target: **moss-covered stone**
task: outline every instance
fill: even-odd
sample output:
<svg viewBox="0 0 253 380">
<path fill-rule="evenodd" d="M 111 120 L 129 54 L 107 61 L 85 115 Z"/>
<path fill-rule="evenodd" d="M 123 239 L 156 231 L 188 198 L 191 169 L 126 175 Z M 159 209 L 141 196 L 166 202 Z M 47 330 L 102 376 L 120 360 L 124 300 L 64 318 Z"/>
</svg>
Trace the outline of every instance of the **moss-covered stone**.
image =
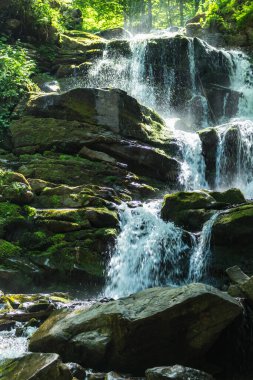
<svg viewBox="0 0 253 380">
<path fill-rule="evenodd" d="M 24 210 L 19 206 L 18 205 L 7 202 L 0 202 L 0 238 L 3 238 L 8 231 L 18 225 L 21 226 L 25 223 L 26 219 Z"/>
<path fill-rule="evenodd" d="M 210 219 L 215 210 L 219 210 L 246 202 L 244 197 L 240 190 L 236 189 L 230 189 L 224 192 L 210 191 L 181 192 L 165 195 L 161 213 L 162 218 L 166 221 L 172 221 L 181 226 L 187 230 L 196 232 L 200 230 L 205 222 Z"/>
<path fill-rule="evenodd" d="M 58 355 L 54 354 L 37 354 L 31 353 L 16 359 L 9 359 L 1 362 L 0 367 L 1 379 L 4 380 L 16 379 L 21 380 L 25 380 L 35 378 L 38 380 L 50 379 L 55 380 L 71 380 L 72 376 L 68 368 L 61 361 Z"/>
<path fill-rule="evenodd" d="M 10 171 L 5 171 L 0 169 L 0 202 L 4 201 L 8 201 L 13 202 L 19 204 L 26 204 L 31 202 L 33 198 L 33 194 L 29 184 L 25 177 L 21 174 Z"/>
</svg>

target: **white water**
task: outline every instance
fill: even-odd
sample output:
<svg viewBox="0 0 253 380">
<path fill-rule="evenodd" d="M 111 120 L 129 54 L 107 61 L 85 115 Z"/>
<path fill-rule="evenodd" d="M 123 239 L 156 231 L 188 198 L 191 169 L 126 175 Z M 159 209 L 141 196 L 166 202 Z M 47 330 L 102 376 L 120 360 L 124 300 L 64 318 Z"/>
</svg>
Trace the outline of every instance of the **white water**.
<svg viewBox="0 0 253 380">
<path fill-rule="evenodd" d="M 25 333 L 20 337 L 16 337 L 16 328 L 11 329 L 13 330 L 7 331 L 1 331 L 0 334 L 0 360 L 17 358 L 28 352 L 28 340 L 27 338 L 29 337 L 35 332 L 36 328 L 30 327 L 29 327 L 25 329 Z M 17 328 L 20 324 L 21 327 L 21 324 L 17 323 Z"/>
<path fill-rule="evenodd" d="M 162 285 L 177 285 L 181 283 L 201 280 L 205 274 L 211 257 L 210 244 L 212 228 L 219 213 L 214 214 L 204 226 L 199 236 L 190 234 L 190 248 L 183 239 L 184 231 L 173 224 L 162 221 L 159 215 L 162 202 L 152 201 L 134 209 L 122 205 L 120 211 L 121 217 L 120 232 L 109 264 L 108 279 L 105 295 L 109 297 L 121 297 L 148 287 Z M 157 61 L 162 77 L 162 86 L 155 83 L 154 67 L 147 63 L 147 47 L 150 39 L 160 38 L 161 34 L 139 35 L 130 40 L 131 55 L 125 57 L 112 55 L 109 44 L 102 58 L 90 71 L 87 86 L 96 87 L 115 87 L 126 91 L 141 103 L 159 112 L 176 138 L 180 149 L 182 160 L 181 165 L 180 186 L 186 190 L 208 188 L 205 176 L 206 167 L 202 153 L 202 146 L 198 134 L 193 130 L 197 127 L 210 127 L 210 109 L 197 74 L 195 58 L 194 41 L 189 38 L 188 51 L 188 64 L 190 75 L 191 98 L 188 105 L 188 114 L 179 115 L 173 108 L 173 90 L 175 86 L 176 52 L 171 51 L 174 66 L 169 68 L 166 64 L 166 52 L 161 48 Z M 219 121 L 229 123 L 217 127 L 219 141 L 216 158 L 216 189 L 221 190 L 231 187 L 239 187 L 248 198 L 253 197 L 253 123 L 249 120 L 253 115 L 253 81 L 252 70 L 248 57 L 237 51 L 219 50 L 203 42 L 203 46 L 209 53 L 212 60 L 212 50 L 217 53 L 214 59 L 222 60 L 224 65 L 228 65 L 230 73 L 230 89 L 241 93 L 236 120 L 229 120 L 225 113 L 229 103 L 229 92 L 225 92 L 222 105 L 223 113 Z M 227 147 L 227 133 L 232 125 L 237 125 L 238 133 L 238 143 L 232 159 Z M 182 116 L 186 127 L 183 131 L 174 128 L 175 121 Z M 197 120 L 194 113 L 195 102 L 202 111 Z M 165 32 L 161 38 L 174 38 L 173 34 Z"/>
<path fill-rule="evenodd" d="M 171 285 L 179 282 L 183 275 L 180 263 L 184 251 L 187 247 L 182 238 L 183 231 L 172 223 L 166 223 L 160 218 L 159 213 L 161 206 L 161 201 L 153 201 L 136 208 L 132 209 L 125 204 L 121 205 L 121 232 L 118 237 L 116 245 L 110 262 L 108 276 L 108 285 L 105 291 L 105 296 L 119 298 L 117 297 L 125 296 L 143 289 L 161 285 Z"/>
<path fill-rule="evenodd" d="M 208 269 L 208 265 L 211 258 L 211 250 L 210 246 L 211 238 L 212 228 L 219 215 L 219 212 L 216 212 L 204 225 L 202 231 L 199 238 L 198 243 L 195 243 L 194 247 L 193 252 L 190 259 L 190 265 L 189 269 L 188 282 L 196 282 L 200 280 L 204 276 Z"/>
<path fill-rule="evenodd" d="M 219 213 L 214 214 L 208 222 L 204 224 L 202 231 L 198 237 L 189 233 L 187 237 L 184 231 L 171 222 L 164 222 L 160 217 L 161 201 L 152 201 L 133 209 L 124 204 L 120 207 L 121 221 L 121 232 L 118 237 L 116 245 L 113 250 L 108 272 L 107 285 L 105 291 L 105 296 L 116 298 L 127 296 L 131 294 L 146 288 L 160 286 L 174 286 L 184 284 L 189 282 L 202 280 L 208 268 L 209 260 L 211 256 L 210 245 L 212 227 L 219 214 Z"/>
<path fill-rule="evenodd" d="M 253 122 L 249 120 L 238 120 L 217 128 L 219 141 L 216 159 L 216 188 L 224 190 L 233 187 L 240 188 L 248 199 L 253 197 Z M 231 139 L 228 139 L 232 129 L 236 132 L 234 140 L 233 138 L 232 153 L 231 150 Z"/>
</svg>

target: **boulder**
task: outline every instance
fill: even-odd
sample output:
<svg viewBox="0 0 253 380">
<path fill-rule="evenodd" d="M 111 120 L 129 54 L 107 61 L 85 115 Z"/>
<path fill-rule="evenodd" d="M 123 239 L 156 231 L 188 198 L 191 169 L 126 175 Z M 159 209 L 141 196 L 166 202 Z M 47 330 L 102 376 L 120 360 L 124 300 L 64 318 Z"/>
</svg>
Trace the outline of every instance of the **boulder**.
<svg viewBox="0 0 253 380">
<path fill-rule="evenodd" d="M 162 220 L 171 221 L 189 231 L 199 231 L 207 220 L 209 220 L 215 209 L 218 210 L 246 202 L 244 197 L 240 190 L 236 189 L 230 189 L 224 192 L 208 191 L 179 192 L 165 195 L 161 213 Z"/>
<path fill-rule="evenodd" d="M 131 37 L 131 33 L 130 33 L 126 30 L 123 28 L 119 27 L 117 28 L 113 28 L 104 30 L 96 34 L 103 38 L 110 40 L 112 39 L 129 38 Z"/>
<path fill-rule="evenodd" d="M 71 374 L 69 370 L 61 361 L 57 354 L 50 354 L 35 353 L 31 354 L 28 354 L 16 359 L 12 359 L 4 361 L 0 363 L 0 374 L 2 380 L 8 380 L 12 379 L 21 380 L 26 380 L 30 379 L 43 380 L 47 379 L 54 380 L 72 380 Z"/>
<path fill-rule="evenodd" d="M 36 352 L 52 350 L 62 355 L 65 360 L 70 360 L 94 368 L 111 368 L 136 373 L 140 373 L 150 366 L 158 366 L 165 362 L 172 366 L 175 362 L 185 365 L 190 365 L 194 362 L 202 360 L 224 329 L 238 316 L 242 313 L 242 308 L 236 300 L 212 287 L 201 284 L 192 284 L 178 288 L 157 288 L 149 289 L 125 298 L 105 303 L 97 303 L 88 310 L 65 311 L 57 313 L 48 319 L 31 338 L 29 349 Z"/>
<path fill-rule="evenodd" d="M 98 135 L 102 126 L 109 131 L 123 136 L 141 140 L 146 142 L 153 139 L 155 135 L 161 134 L 166 128 L 162 119 L 155 113 L 146 107 L 142 106 L 133 98 L 128 96 L 126 92 L 115 89 L 103 89 L 78 88 L 59 94 L 54 93 L 43 95 L 38 95 L 31 97 L 27 104 L 25 111 L 26 115 L 44 118 L 53 118 L 63 120 L 83 122 L 87 124 L 97 125 L 96 132 Z M 24 141 L 20 141 L 20 135 L 16 122 L 11 128 L 13 136 L 13 141 L 15 148 L 24 145 Z M 79 138 L 87 137 L 86 127 L 79 124 Z M 43 138 L 44 132 L 41 132 L 42 139 L 49 138 L 48 136 Z M 44 127 L 49 131 L 51 127 L 45 125 Z M 58 137 L 58 141 L 63 139 Z M 71 132 L 67 130 L 68 135 Z M 34 126 L 36 129 L 36 122 Z"/>
<path fill-rule="evenodd" d="M 179 380 L 214 380 L 214 378 L 210 375 L 206 373 L 192 368 L 184 367 L 180 365 L 173 365 L 175 366 L 167 367 L 158 367 L 149 369 L 145 372 L 147 380 L 164 380 L 168 379 Z"/>
<path fill-rule="evenodd" d="M 216 159 L 217 151 L 219 140 L 218 134 L 215 128 L 208 128 L 202 130 L 198 132 L 202 145 L 202 150 L 205 161 L 206 167 L 206 174 L 205 176 L 208 183 L 211 188 L 214 188 L 215 184 L 216 172 Z"/>
<path fill-rule="evenodd" d="M 12 202 L 18 204 L 27 204 L 32 202 L 33 198 L 33 194 L 30 186 L 28 182 L 25 177 L 21 174 L 10 171 L 5 171 L 0 169 L 0 202 L 7 201 Z"/>
<path fill-rule="evenodd" d="M 253 263 L 252 259 L 253 245 L 252 224 L 253 226 L 253 204 L 250 203 L 230 209 L 225 212 L 221 213 L 215 222 L 213 227 L 211 239 L 211 247 L 213 255 L 213 264 L 219 268 L 224 272 L 230 266 L 238 265 L 248 274 L 253 272 Z"/>
</svg>

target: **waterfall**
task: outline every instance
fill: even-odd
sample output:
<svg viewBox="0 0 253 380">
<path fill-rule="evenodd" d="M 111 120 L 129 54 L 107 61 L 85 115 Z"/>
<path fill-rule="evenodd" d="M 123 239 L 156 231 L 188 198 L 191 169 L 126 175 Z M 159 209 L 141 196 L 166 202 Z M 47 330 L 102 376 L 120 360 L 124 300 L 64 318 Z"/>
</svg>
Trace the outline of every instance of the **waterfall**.
<svg viewBox="0 0 253 380">
<path fill-rule="evenodd" d="M 200 139 L 198 134 L 194 133 L 179 131 L 175 131 L 174 134 L 177 139 L 183 157 L 183 161 L 181 165 L 181 172 L 180 176 L 179 181 L 182 187 L 186 190 L 195 190 L 209 187 L 205 179 L 205 174 L 206 168 L 204 159 L 202 153 L 202 147 Z"/>
<path fill-rule="evenodd" d="M 180 284 L 184 277 L 183 263 L 185 260 L 186 251 L 190 249 L 183 239 L 183 230 L 177 227 L 172 223 L 167 223 L 162 220 L 159 215 L 161 205 L 161 201 L 153 201 L 133 209 L 124 204 L 121 207 L 121 231 L 119 235 L 109 264 L 108 279 L 108 283 L 105 292 L 106 296 L 115 298 L 125 296 L 143 289 L 156 286 Z"/>
<path fill-rule="evenodd" d="M 212 228 L 219 215 L 219 212 L 217 212 L 204 224 L 202 232 L 200 236 L 198 244 L 195 243 L 195 247 L 191 256 L 189 270 L 188 282 L 196 282 L 201 280 L 205 275 L 207 271 L 209 262 L 211 257 L 211 249 L 210 245 L 211 239 Z"/>
<path fill-rule="evenodd" d="M 181 163 L 180 188 L 187 190 L 194 190 L 208 187 L 205 177 L 206 168 L 200 139 L 195 130 L 221 123 L 228 123 L 216 127 L 218 138 L 216 161 L 216 188 L 220 190 L 238 186 L 249 197 L 253 197 L 253 123 L 249 120 L 253 115 L 253 83 L 252 68 L 249 58 L 241 52 L 217 49 L 198 39 L 188 38 L 178 38 L 170 32 L 159 33 L 138 35 L 126 41 L 108 43 L 103 55 L 91 68 L 81 84 L 90 87 L 114 87 L 122 89 L 146 106 L 156 110 L 166 120 L 167 126 L 174 135 L 178 145 Z M 120 232 L 110 258 L 107 283 L 105 293 L 107 297 L 121 297 L 149 287 L 164 285 L 174 286 L 193 281 L 199 281 L 204 278 L 211 255 L 210 246 L 212 228 L 219 214 L 215 213 L 205 224 L 199 236 L 186 232 L 171 222 L 165 223 L 160 217 L 161 201 L 151 201 L 133 209 L 125 204 L 120 206 Z M 178 130 L 175 123 L 179 119 Z"/>
<path fill-rule="evenodd" d="M 210 244 L 212 228 L 219 215 L 218 211 L 204 225 L 200 235 L 196 236 L 192 233 L 186 233 L 182 228 L 178 227 L 172 222 L 164 222 L 160 217 L 161 201 L 152 201 L 135 208 L 130 208 L 125 204 L 122 205 L 120 210 L 121 216 L 121 230 L 111 256 L 107 277 L 107 285 L 105 291 L 105 296 L 116 298 L 127 296 L 138 291 L 151 287 L 160 286 L 176 286 L 195 281 L 201 281 L 205 275 L 211 255 Z"/>
<path fill-rule="evenodd" d="M 219 140 L 216 158 L 216 188 L 221 189 L 226 189 L 232 187 L 236 187 L 241 189 L 247 198 L 253 198 L 253 121 L 248 120 L 240 121 L 238 120 L 225 125 L 217 127 L 217 129 Z"/>
</svg>

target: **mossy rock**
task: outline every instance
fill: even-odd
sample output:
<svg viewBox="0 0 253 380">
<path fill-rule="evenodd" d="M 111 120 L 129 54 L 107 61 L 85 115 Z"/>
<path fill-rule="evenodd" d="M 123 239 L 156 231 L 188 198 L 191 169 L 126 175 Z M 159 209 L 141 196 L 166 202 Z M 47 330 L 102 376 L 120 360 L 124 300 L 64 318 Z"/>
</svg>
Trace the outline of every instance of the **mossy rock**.
<svg viewBox="0 0 253 380">
<path fill-rule="evenodd" d="M 0 238 L 3 238 L 8 230 L 9 230 L 16 227 L 14 226 L 19 226 L 19 227 L 25 224 L 26 222 L 26 214 L 24 210 L 19 206 L 15 204 L 13 204 L 9 202 L 0 202 Z"/>
<path fill-rule="evenodd" d="M 173 221 L 178 225 L 190 231 L 196 232 L 201 230 L 204 223 L 208 221 L 215 211 L 224 209 L 228 207 L 247 202 L 239 189 L 230 189 L 224 192 L 208 191 L 181 192 L 165 195 L 161 213 L 162 218 L 166 221 Z"/>
<path fill-rule="evenodd" d="M 0 372 L 1 380 L 8 380 L 12 379 L 23 380 L 31 379 L 42 380 L 48 379 L 55 380 L 71 380 L 72 376 L 68 368 L 61 361 L 57 354 L 50 354 L 30 353 L 16 359 L 10 359 L 0 362 Z"/>
<path fill-rule="evenodd" d="M 30 203 L 33 199 L 33 194 L 30 186 L 28 182 L 25 177 L 21 174 L 10 171 L 4 171 L 0 169 L 0 201 L 8 201 L 13 202 L 19 204 L 25 204 Z"/>
<path fill-rule="evenodd" d="M 192 192 L 181 192 L 165 195 L 161 213 L 162 218 L 167 221 L 172 219 L 178 212 L 188 210 L 205 209 L 209 207 L 214 203 L 215 203 L 215 199 L 210 195 L 206 192 L 202 191 L 196 191 Z"/>
<path fill-rule="evenodd" d="M 234 188 L 233 188 L 224 192 L 212 191 L 207 192 L 218 202 L 230 205 L 234 205 L 241 204 L 246 202 L 246 200 L 244 196 L 241 191 L 241 190 Z"/>
<path fill-rule="evenodd" d="M 235 247 L 235 250 L 238 250 L 238 247 L 245 246 L 249 244 L 253 244 L 253 204 L 248 204 L 233 208 L 221 214 L 215 223 L 213 228 L 212 241 L 215 246 L 221 245 L 229 247 L 231 245 Z"/>
</svg>

